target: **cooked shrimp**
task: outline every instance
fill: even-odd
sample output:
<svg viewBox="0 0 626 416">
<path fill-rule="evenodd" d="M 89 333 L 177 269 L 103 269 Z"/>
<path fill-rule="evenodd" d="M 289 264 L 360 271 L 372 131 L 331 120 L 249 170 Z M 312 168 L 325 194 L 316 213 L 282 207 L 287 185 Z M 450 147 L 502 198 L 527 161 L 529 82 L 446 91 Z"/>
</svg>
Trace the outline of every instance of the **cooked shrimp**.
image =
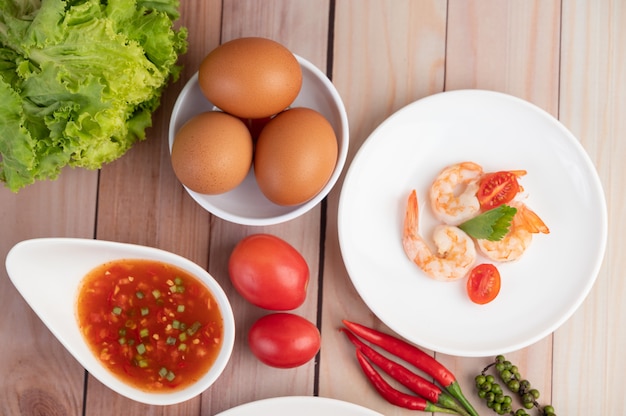
<svg viewBox="0 0 626 416">
<path fill-rule="evenodd" d="M 438 220 L 450 225 L 458 225 L 480 213 L 480 204 L 476 194 L 479 188 L 479 181 L 484 171 L 481 166 L 472 162 L 462 162 L 445 168 L 438 176 L 432 184 L 430 192 L 430 198 L 431 204 L 434 214 Z"/>
<path fill-rule="evenodd" d="M 466 275 L 474 264 L 476 259 L 476 250 L 473 240 L 464 232 L 456 226 L 444 225 L 438 225 L 435 229 L 433 236 L 437 252 L 433 253 L 428 245 L 418 233 L 419 211 L 416 192 L 412 191 L 408 199 L 403 230 L 403 245 L 406 255 L 429 276 L 439 281 L 450 281 L 462 278 Z"/>
<path fill-rule="evenodd" d="M 539 216 L 524 204 L 520 202 L 513 202 L 508 204 L 518 209 L 513 219 L 508 234 L 498 241 L 477 240 L 478 246 L 482 254 L 494 261 L 503 262 L 509 262 L 519 259 L 531 243 L 533 238 L 533 234 L 541 233 L 548 234 L 549 229 Z"/>
</svg>

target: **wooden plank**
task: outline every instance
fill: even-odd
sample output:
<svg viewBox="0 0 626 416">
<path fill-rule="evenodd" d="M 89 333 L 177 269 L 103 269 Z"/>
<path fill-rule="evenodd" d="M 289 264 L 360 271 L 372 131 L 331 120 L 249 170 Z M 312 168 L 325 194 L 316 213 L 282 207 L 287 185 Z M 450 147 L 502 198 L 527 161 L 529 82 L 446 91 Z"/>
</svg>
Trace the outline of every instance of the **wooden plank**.
<svg viewBox="0 0 626 416">
<path fill-rule="evenodd" d="M 181 79 L 167 88 L 162 99 L 160 109 L 153 115 L 153 127 L 149 129 L 147 140 L 136 144 L 125 156 L 102 169 L 100 182 L 98 211 L 97 238 L 152 246 L 168 250 L 188 258 L 206 268 L 208 259 L 210 215 L 194 202 L 177 180 L 171 167 L 168 144 L 169 117 L 176 98 L 183 85 L 196 71 L 202 57 L 218 44 L 221 14 L 221 1 L 213 0 L 198 2 L 181 2 L 181 20 L 177 23 L 189 29 L 189 51 L 179 59 L 184 68 Z M 181 404 L 161 408 L 144 405 L 118 395 L 90 376 L 88 384 L 86 414 L 107 414 L 146 415 L 154 414 L 189 415 L 200 413 L 200 397 Z"/>
<path fill-rule="evenodd" d="M 222 43 L 239 37 L 254 36 L 266 37 L 278 41 L 292 52 L 306 58 L 325 72 L 327 44 L 329 5 L 329 0 L 318 1 L 314 3 L 301 0 L 290 1 L 280 0 L 271 0 L 260 3 L 253 0 L 229 0 L 224 2 L 224 10 L 222 34 Z"/>
<path fill-rule="evenodd" d="M 251 401 L 272 397 L 292 395 L 314 395 L 315 361 L 294 369 L 275 369 L 260 363 L 249 351 L 246 339 L 247 332 L 255 320 L 271 312 L 248 304 L 233 288 L 228 277 L 228 258 L 235 244 L 246 235 L 263 232 L 273 234 L 287 241 L 302 253 L 310 268 L 310 281 L 305 302 L 302 306 L 291 312 L 302 316 L 315 323 L 317 311 L 317 286 L 321 206 L 316 207 L 301 217 L 279 225 L 258 227 L 237 225 L 215 218 L 212 224 L 210 250 L 209 271 L 222 281 L 233 307 L 237 328 L 235 346 L 232 358 L 223 375 L 212 388 L 203 395 L 202 409 L 211 414 Z M 328 28 L 328 1 L 312 2 L 305 0 L 276 0 L 265 2 L 235 0 L 224 2 L 222 41 L 249 36 L 260 36 L 276 40 L 297 54 L 307 59 L 323 71 L 326 67 L 326 51 Z"/>
<path fill-rule="evenodd" d="M 559 75 L 560 3 L 555 1 L 519 1 L 515 0 L 501 1 L 464 1 L 454 0 L 449 2 L 448 17 L 448 32 L 446 66 L 446 90 L 463 89 L 488 89 L 511 94 L 530 101 L 557 117 L 558 105 Z M 549 336 L 529 347 L 506 355 L 543 395 L 542 400 L 550 402 L 552 354 L 552 337 Z M 437 354 L 438 358 L 456 374 L 466 393 L 476 398 L 472 380 L 491 360 L 487 358 L 465 359 Z M 483 403 L 474 398 L 479 412 L 490 412 Z"/>
<path fill-rule="evenodd" d="M 626 19 L 626 3 L 619 1 L 589 2 L 569 0 L 563 2 L 563 12 L 560 119 L 581 142 L 599 172 L 607 200 L 609 228 L 608 245 L 602 269 L 588 298 L 570 320 L 555 335 L 554 342 L 555 372 L 552 386 L 556 410 L 560 414 L 621 414 L 626 406 L 626 398 L 623 393 L 621 377 L 626 366 L 626 359 L 623 353 L 626 349 L 626 307 L 623 301 L 626 291 L 623 277 L 626 261 L 623 255 L 626 205 L 624 196 L 625 180 L 624 161 L 626 157 L 626 122 L 624 118 L 626 111 L 626 29 L 623 23 Z"/>
<path fill-rule="evenodd" d="M 452 0 L 449 2 L 447 51 L 446 60 L 446 90 L 473 88 L 492 90 L 508 93 L 530 101 L 556 116 L 558 105 L 558 95 L 560 23 L 560 1 L 492 0 L 478 1 Z"/>
<path fill-rule="evenodd" d="M 392 416 L 410 413 L 384 403 L 361 375 L 348 344 L 336 330 L 342 318 L 349 318 L 384 329 L 357 295 L 343 265 L 337 239 L 336 214 L 342 179 L 328 198 L 326 240 L 321 242 L 322 206 L 296 220 L 272 227 L 241 227 L 210 216 L 191 200 L 172 176 L 166 137 L 170 111 L 179 90 L 195 71 L 201 59 L 221 41 L 248 35 L 272 37 L 326 70 L 329 6 L 335 3 L 333 32 L 332 78 L 348 108 L 351 131 L 350 161 L 371 131 L 389 115 L 411 101 L 446 89 L 479 88 L 502 91 L 527 99 L 557 116 L 580 140 L 597 167 L 607 195 L 611 232 L 605 264 L 589 297 L 576 314 L 551 337 L 509 356 L 560 414 L 620 414 L 626 406 L 619 377 L 626 364 L 624 357 L 626 308 L 621 301 L 626 294 L 621 272 L 626 265 L 621 255 L 624 208 L 623 189 L 626 123 L 621 116 L 626 109 L 626 52 L 622 46 L 626 43 L 626 6 L 617 0 L 594 4 L 577 0 L 554 1 L 498 0 L 430 0 L 421 2 L 382 0 L 319 2 L 276 0 L 261 3 L 251 0 L 223 1 L 212 1 L 182 2 L 182 23 L 190 29 L 190 51 L 181 60 L 186 66 L 181 80 L 168 88 L 147 141 L 137 145 L 124 158 L 103 168 L 97 197 L 98 173 L 81 170 L 65 170 L 58 181 L 37 183 L 16 194 L 0 189 L 1 254 L 22 239 L 45 236 L 94 237 L 152 245 L 182 254 L 207 268 L 224 286 L 232 300 L 238 326 L 235 353 L 222 378 L 201 397 L 176 406 L 158 407 L 139 405 L 116 394 L 89 377 L 85 414 L 188 415 L 213 414 L 244 402 L 274 396 L 316 394 L 358 403 Z M 228 255 L 238 240 L 254 232 L 269 232 L 284 238 L 301 251 L 311 267 L 312 280 L 305 305 L 294 311 L 314 321 L 321 315 L 323 345 L 319 361 L 293 370 L 276 370 L 258 363 L 245 346 L 246 331 L 255 319 L 268 312 L 247 304 L 231 287 L 227 272 Z M 15 291 L 4 272 L 0 270 L 0 302 L 8 313 L 0 322 L 3 340 L 0 361 L 0 414 L 82 414 L 84 370 L 61 346 Z M 473 397 L 473 377 L 490 359 L 465 359 L 436 354 L 459 378 L 466 394 Z M 324 248 L 323 287 L 318 286 L 320 243 Z M 318 315 L 318 294 L 324 311 Z M 481 413 L 490 414 L 482 405 Z"/>
<path fill-rule="evenodd" d="M 444 77 L 446 1 L 347 1 L 337 0 L 334 27 L 333 80 L 347 108 L 351 135 L 350 149 L 347 166 L 370 133 L 388 116 L 410 102 L 442 90 Z M 390 406 L 378 396 L 363 376 L 347 340 L 337 331 L 343 318 L 386 329 L 371 313 L 356 292 L 345 270 L 338 243 L 337 211 L 343 177 L 328 198 L 328 219 L 324 273 L 322 330 L 323 342 L 320 363 L 319 396 L 329 396 L 366 406 L 386 415 L 398 415 L 415 413 Z"/>
<path fill-rule="evenodd" d="M 447 12 L 447 32 L 439 35 L 442 41 L 447 36 L 445 63 L 445 89 L 477 88 L 490 89 L 510 93 L 532 101 L 556 115 L 558 94 L 558 68 L 559 10 L 555 2 L 505 2 L 449 1 L 447 9 L 438 14 L 443 23 Z M 344 98 L 351 113 L 351 124 L 369 131 L 392 111 L 384 111 L 386 94 L 394 95 L 384 81 L 379 91 L 372 75 L 366 77 L 369 95 L 379 94 L 374 100 L 360 97 L 358 90 L 353 96 L 348 93 Z M 551 338 L 547 338 L 530 348 L 511 355 L 534 385 L 549 391 L 550 373 L 543 370 L 550 365 Z M 339 288 L 333 284 L 341 279 L 331 278 L 332 288 L 325 286 L 325 302 L 330 302 L 334 293 L 341 293 L 343 307 L 342 311 L 325 312 L 325 320 L 336 325 L 341 316 L 355 315 L 367 323 L 378 324 L 367 310 L 355 308 L 356 301 L 345 303 L 346 292 L 357 297 L 350 286 Z M 468 396 L 473 394 L 473 378 L 489 360 L 459 358 L 436 354 L 456 374 Z M 332 390 L 334 394 L 364 403 L 387 414 L 391 410 L 372 398 L 363 399 L 361 381 L 356 389 L 354 370 L 350 377 L 328 386 L 344 385 L 343 389 Z M 389 50 L 398 50 L 397 45 L 385 39 L 383 28 L 381 38 L 364 40 L 371 54 L 385 56 L 381 66 L 395 64 L 385 43 L 394 45 Z M 426 36 L 416 37 L 396 21 L 392 25 L 376 22 L 381 27 L 393 26 L 395 35 L 404 39 L 403 45 L 413 39 L 425 40 Z M 356 31 L 340 19 L 343 3 L 337 2 L 337 26 L 350 33 L 350 41 L 367 36 Z M 341 61 L 341 56 L 360 53 L 351 43 L 348 50 L 341 49 L 341 33 L 338 29 L 335 34 L 336 59 Z M 403 88 L 403 83 L 395 84 L 398 79 L 405 83 L 397 64 L 386 72 L 396 74 L 389 84 Z M 417 31 L 419 27 L 428 28 L 428 22 L 438 22 L 437 18 L 424 18 L 424 22 L 412 20 L 411 29 Z M 363 127 L 364 120 L 354 121 L 354 113 L 361 106 L 361 111 L 374 125 Z M 386 16 L 390 10 L 376 10 L 370 5 L 371 16 Z M 344 14 L 353 18 L 349 22 L 366 20 L 352 10 Z M 338 259 L 333 262 L 331 248 L 325 256 L 333 268 L 337 268 Z M 341 73 L 335 73 L 333 78 L 342 93 Z M 321 387 L 325 385 L 324 356 L 322 356 Z M 434 65 L 443 59 L 433 52 L 431 59 Z M 400 8 L 399 15 L 411 15 L 394 3 L 394 9 Z M 360 84 L 352 78 L 350 84 L 355 91 Z M 436 82 L 435 89 L 423 89 L 426 93 L 438 92 Z M 337 343 L 330 350 L 339 350 L 344 344 Z M 345 71 L 343 60 L 336 68 Z M 370 69 L 368 65 L 361 63 L 354 66 Z M 377 102 L 376 106 L 366 107 L 369 102 Z M 409 44 L 408 49 L 415 50 L 415 44 Z M 353 130 L 353 138 L 362 136 Z M 382 112 L 383 117 L 377 118 L 377 112 Z M 345 353 L 340 359 L 350 359 Z M 347 76 L 354 77 L 354 71 Z M 382 44 L 383 49 L 375 49 Z"/>
<path fill-rule="evenodd" d="M 0 302 L 5 312 L 0 320 L 0 335 L 3 339 L 0 359 L 0 414 L 7 415 L 48 413 L 53 414 L 79 415 L 82 408 L 84 370 L 62 346 L 24 301 L 10 281 L 3 267 L 0 271 Z M 5 188 L 0 189 L 0 227 L 2 234 L 0 241 L 0 257 L 4 259 L 12 246 L 22 240 L 43 237 L 71 237 L 92 238 L 94 229 L 97 180 L 97 171 L 75 170 L 66 168 L 57 180 L 40 182 L 22 189 L 16 195 Z"/>
</svg>

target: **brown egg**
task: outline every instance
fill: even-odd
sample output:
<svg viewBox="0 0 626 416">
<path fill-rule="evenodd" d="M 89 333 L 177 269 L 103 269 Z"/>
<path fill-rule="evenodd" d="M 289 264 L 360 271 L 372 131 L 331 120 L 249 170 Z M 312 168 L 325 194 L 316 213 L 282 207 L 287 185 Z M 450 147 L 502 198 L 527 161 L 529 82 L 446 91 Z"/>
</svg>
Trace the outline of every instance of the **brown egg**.
<svg viewBox="0 0 626 416">
<path fill-rule="evenodd" d="M 296 57 L 285 47 L 279 43 L 265 38 L 249 37 L 232 40 L 221 45 L 208 54 L 201 63 L 198 73 L 198 80 L 200 88 L 209 101 L 219 108 L 238 117 L 255 119 L 272 116 L 287 108 L 296 98 L 302 86 L 302 72 Z"/>
<path fill-rule="evenodd" d="M 177 132 L 172 146 L 171 157 L 173 169 L 179 181 L 193 191 L 205 194 L 220 194 L 233 189 L 243 181 L 251 168 L 253 153 L 252 139 L 249 130 L 241 120 L 231 115 L 217 111 L 210 111 L 198 114 L 184 124 Z"/>
<path fill-rule="evenodd" d="M 319 193 L 329 180 L 337 162 L 338 146 L 335 132 L 323 115 L 312 109 L 299 107 L 287 110 L 279 114 L 266 125 L 258 138 L 254 160 L 254 170 L 258 185 L 264 195 L 271 201 L 279 205 L 289 206 L 304 203 Z"/>
</svg>

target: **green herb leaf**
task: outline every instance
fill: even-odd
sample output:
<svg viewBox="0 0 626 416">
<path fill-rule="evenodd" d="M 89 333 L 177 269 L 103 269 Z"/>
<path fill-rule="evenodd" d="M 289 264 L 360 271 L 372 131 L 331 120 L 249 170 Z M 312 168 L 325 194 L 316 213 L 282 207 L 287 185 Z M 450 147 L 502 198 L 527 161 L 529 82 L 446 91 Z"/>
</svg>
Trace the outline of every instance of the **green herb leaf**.
<svg viewBox="0 0 626 416">
<path fill-rule="evenodd" d="M 470 236 L 477 239 L 485 239 L 491 241 L 499 241 L 508 233 L 512 220 L 517 211 L 517 209 L 508 205 L 502 205 L 485 212 L 459 225 L 459 228 L 466 232 Z"/>
</svg>

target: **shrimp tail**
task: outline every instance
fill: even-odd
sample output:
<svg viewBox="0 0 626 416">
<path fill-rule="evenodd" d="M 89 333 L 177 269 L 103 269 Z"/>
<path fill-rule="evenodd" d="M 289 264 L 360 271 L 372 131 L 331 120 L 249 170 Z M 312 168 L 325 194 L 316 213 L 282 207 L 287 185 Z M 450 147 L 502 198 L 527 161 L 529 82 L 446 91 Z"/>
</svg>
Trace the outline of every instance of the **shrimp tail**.
<svg viewBox="0 0 626 416">
<path fill-rule="evenodd" d="M 519 220 L 523 227 L 529 232 L 533 234 L 541 233 L 546 234 L 550 234 L 549 228 L 537 214 L 525 205 L 521 205 L 521 209 L 518 209 Z"/>
<path fill-rule="evenodd" d="M 419 219 L 419 209 L 417 197 L 415 189 L 410 194 L 408 198 L 405 214 L 405 217 L 403 230 L 403 234 L 405 238 L 410 237 L 415 237 L 418 235 Z"/>
<path fill-rule="evenodd" d="M 421 264 L 427 260 L 429 250 L 425 243 L 419 235 L 419 209 L 416 191 L 414 189 L 408 197 L 403 228 L 403 237 L 402 241 L 404 250 L 409 259 L 421 268 L 422 268 Z"/>
</svg>

